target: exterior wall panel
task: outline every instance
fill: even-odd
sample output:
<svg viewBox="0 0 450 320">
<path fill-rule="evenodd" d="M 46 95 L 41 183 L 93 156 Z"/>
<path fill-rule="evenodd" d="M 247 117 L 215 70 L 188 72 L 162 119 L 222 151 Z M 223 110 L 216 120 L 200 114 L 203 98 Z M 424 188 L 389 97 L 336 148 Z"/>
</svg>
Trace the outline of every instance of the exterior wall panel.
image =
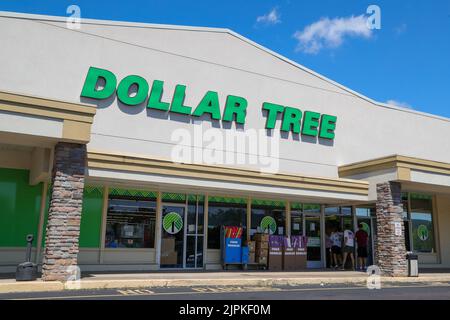
<svg viewBox="0 0 450 320">
<path fill-rule="evenodd" d="M 40 204 L 42 192 L 42 183 L 35 186 L 29 186 L 29 171 L 27 170 L 0 168 L 0 247 L 26 247 L 26 235 L 33 234 L 35 240 L 33 246 L 36 246 L 36 242 L 38 231 L 38 225 L 40 209 Z"/>
</svg>

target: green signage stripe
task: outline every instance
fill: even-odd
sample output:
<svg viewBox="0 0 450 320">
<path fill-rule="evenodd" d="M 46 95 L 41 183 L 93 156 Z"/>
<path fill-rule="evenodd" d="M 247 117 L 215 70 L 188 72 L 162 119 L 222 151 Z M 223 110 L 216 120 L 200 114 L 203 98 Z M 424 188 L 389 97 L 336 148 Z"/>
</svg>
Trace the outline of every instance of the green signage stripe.
<svg viewBox="0 0 450 320">
<path fill-rule="evenodd" d="M 320 205 L 314 204 L 304 204 L 303 206 L 303 210 L 306 211 L 320 211 Z"/>
<path fill-rule="evenodd" d="M 84 191 L 85 195 L 93 195 L 102 196 L 104 188 L 101 186 L 89 186 L 89 185 L 84 187 Z"/>
<path fill-rule="evenodd" d="M 246 204 L 247 202 L 248 201 L 244 198 L 237 198 L 225 197 L 211 196 L 207 199 L 209 199 L 209 202 L 227 203 L 232 204 Z"/>
<path fill-rule="evenodd" d="M 252 205 L 259 206 L 266 206 L 284 208 L 285 206 L 285 202 L 283 201 L 261 200 L 263 199 L 252 199 Z"/>
<path fill-rule="evenodd" d="M 410 193 L 410 195 L 411 199 L 416 200 L 431 200 L 432 198 L 432 196 L 431 195 L 423 194 L 414 193 Z"/>
<path fill-rule="evenodd" d="M 169 193 L 163 193 L 162 196 L 162 200 L 167 201 L 186 201 L 186 196 L 185 194 Z"/>
<path fill-rule="evenodd" d="M 157 196 L 157 193 L 155 192 L 143 190 L 124 189 L 116 188 L 110 188 L 109 191 L 109 195 L 118 196 L 130 196 L 137 197 L 148 198 L 156 200 Z"/>
<path fill-rule="evenodd" d="M 291 202 L 290 205 L 291 205 L 291 209 L 295 209 L 300 210 L 304 207 L 303 206 L 301 203 L 293 202 Z"/>
</svg>

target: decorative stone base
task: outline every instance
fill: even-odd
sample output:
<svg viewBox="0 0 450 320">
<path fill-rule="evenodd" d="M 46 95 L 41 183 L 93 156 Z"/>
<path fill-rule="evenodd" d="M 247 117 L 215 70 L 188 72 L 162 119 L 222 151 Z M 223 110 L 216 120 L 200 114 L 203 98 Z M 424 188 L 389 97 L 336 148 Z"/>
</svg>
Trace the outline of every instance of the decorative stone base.
<svg viewBox="0 0 450 320">
<path fill-rule="evenodd" d="M 79 240 L 85 172 L 86 156 L 86 146 L 84 145 L 69 143 L 58 143 L 55 147 L 52 187 L 47 227 L 46 232 L 45 249 L 42 270 L 42 279 L 46 281 L 66 281 L 73 272 L 73 266 L 77 266 L 77 257 L 79 250 Z"/>
<path fill-rule="evenodd" d="M 377 232 L 375 246 L 375 260 L 383 275 L 392 276 L 407 276 L 407 266 L 405 242 L 404 224 L 402 216 L 403 208 L 401 197 L 401 185 L 397 182 L 385 182 L 387 183 L 377 184 L 377 201 L 376 205 L 377 225 Z M 396 223 L 401 225 L 401 235 L 395 233 L 395 227 Z"/>
</svg>

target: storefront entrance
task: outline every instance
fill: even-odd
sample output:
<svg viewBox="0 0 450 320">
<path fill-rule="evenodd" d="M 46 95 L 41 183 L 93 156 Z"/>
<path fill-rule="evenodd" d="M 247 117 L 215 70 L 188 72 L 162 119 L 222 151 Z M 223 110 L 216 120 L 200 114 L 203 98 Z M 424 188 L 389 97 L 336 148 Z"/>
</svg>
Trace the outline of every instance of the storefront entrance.
<svg viewBox="0 0 450 320">
<path fill-rule="evenodd" d="M 323 268 L 322 251 L 321 221 L 320 214 L 320 206 L 318 205 L 291 203 L 291 235 L 307 236 L 307 268 Z"/>
<path fill-rule="evenodd" d="M 320 216 L 316 215 L 305 215 L 305 234 L 307 238 L 307 268 L 322 268 L 323 262 L 322 264 L 321 245 L 321 235 L 320 220 Z"/>
<path fill-rule="evenodd" d="M 184 203 L 163 203 L 161 210 L 161 235 L 160 258 L 160 268 L 203 268 L 203 221 L 204 217 L 203 210 L 203 204 L 198 202 L 198 197 L 194 196 L 190 196 L 188 201 Z"/>
<path fill-rule="evenodd" d="M 167 204 L 162 206 L 161 225 L 161 240 L 160 263 L 161 268 L 184 268 L 185 246 L 185 216 L 186 206 L 178 204 Z"/>
</svg>

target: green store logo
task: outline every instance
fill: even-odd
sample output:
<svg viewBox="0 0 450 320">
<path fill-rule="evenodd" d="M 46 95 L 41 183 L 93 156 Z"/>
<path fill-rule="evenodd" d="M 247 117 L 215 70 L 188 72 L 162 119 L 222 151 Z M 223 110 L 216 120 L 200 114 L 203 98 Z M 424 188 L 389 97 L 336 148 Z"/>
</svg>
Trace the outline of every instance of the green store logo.
<svg viewBox="0 0 450 320">
<path fill-rule="evenodd" d="M 419 225 L 417 230 L 417 234 L 420 240 L 425 241 L 429 238 L 429 234 L 428 229 L 425 225 L 421 224 L 423 225 Z"/>
<path fill-rule="evenodd" d="M 182 228 L 183 226 L 183 222 L 182 218 L 178 213 L 174 212 L 169 212 L 164 216 L 163 221 L 163 227 L 166 232 L 170 234 L 175 234 L 179 232 Z"/>
<path fill-rule="evenodd" d="M 276 230 L 277 226 L 276 222 L 274 218 L 269 216 L 266 216 L 261 220 L 260 227 L 263 231 L 266 231 L 268 229 L 270 234 L 274 234 Z"/>
</svg>

